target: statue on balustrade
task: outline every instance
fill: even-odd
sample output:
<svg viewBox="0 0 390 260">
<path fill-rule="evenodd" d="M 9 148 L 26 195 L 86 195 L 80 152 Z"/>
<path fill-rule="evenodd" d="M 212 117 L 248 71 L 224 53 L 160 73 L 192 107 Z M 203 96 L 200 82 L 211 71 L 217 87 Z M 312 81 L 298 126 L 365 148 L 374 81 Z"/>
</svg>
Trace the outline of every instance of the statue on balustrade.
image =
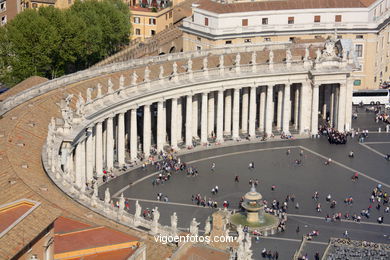
<svg viewBox="0 0 390 260">
<path fill-rule="evenodd" d="M 76 115 L 80 117 L 83 117 L 85 113 L 85 103 L 84 99 L 81 94 L 82 93 L 79 93 L 79 97 L 76 103 Z"/>
<path fill-rule="evenodd" d="M 121 75 L 119 79 L 119 89 L 122 89 L 124 86 L 124 81 L 125 79 L 123 75 Z"/>
<path fill-rule="evenodd" d="M 113 93 L 113 84 L 111 80 L 111 78 L 109 78 L 108 81 L 108 88 L 107 92 L 108 94 Z"/>
</svg>

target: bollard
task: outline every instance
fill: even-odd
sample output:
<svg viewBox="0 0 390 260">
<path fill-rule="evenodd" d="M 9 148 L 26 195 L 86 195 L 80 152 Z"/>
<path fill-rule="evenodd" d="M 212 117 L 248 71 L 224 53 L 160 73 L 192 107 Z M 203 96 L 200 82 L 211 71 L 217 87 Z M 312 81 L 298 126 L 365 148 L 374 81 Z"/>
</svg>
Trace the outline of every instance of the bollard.
<svg viewBox="0 0 390 260">
<path fill-rule="evenodd" d="M 388 132 L 389 134 L 390 130 L 390 125 L 386 125 L 386 132 Z"/>
<path fill-rule="evenodd" d="M 379 128 L 378 130 L 379 134 L 381 132 L 381 128 Z"/>
</svg>

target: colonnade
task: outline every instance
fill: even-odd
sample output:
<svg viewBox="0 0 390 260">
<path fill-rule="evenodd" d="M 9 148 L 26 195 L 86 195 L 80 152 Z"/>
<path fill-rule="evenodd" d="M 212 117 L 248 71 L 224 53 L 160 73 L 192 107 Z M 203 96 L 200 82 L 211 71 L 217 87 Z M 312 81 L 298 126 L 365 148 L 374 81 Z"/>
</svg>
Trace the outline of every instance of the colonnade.
<svg viewBox="0 0 390 260">
<path fill-rule="evenodd" d="M 111 170 L 115 167 L 120 167 L 142 155 L 147 158 L 153 149 L 158 152 L 169 146 L 175 150 L 183 147 L 190 148 L 199 143 L 203 145 L 211 142 L 222 143 L 227 140 L 237 140 L 241 138 L 251 139 L 265 135 L 299 133 L 317 134 L 320 118 L 327 120 L 340 131 L 348 130 L 350 126 L 351 110 L 348 104 L 352 91 L 352 85 L 345 82 L 332 84 L 317 84 L 314 80 L 294 83 L 276 83 L 259 86 L 253 85 L 244 87 L 220 88 L 206 92 L 189 92 L 182 95 L 165 98 L 156 98 L 156 102 L 143 104 L 110 115 L 103 120 L 96 122 L 86 129 L 86 133 L 72 149 L 68 149 L 66 160 L 63 164 L 64 170 L 75 173 L 74 179 L 77 185 L 88 182 L 95 176 L 99 177 L 103 175 L 104 170 Z"/>
</svg>

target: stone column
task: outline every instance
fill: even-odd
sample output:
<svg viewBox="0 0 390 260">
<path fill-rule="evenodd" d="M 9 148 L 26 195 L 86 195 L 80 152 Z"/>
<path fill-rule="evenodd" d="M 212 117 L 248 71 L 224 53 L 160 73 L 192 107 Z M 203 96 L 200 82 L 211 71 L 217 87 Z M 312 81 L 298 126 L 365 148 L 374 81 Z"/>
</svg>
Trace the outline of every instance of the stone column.
<svg viewBox="0 0 390 260">
<path fill-rule="evenodd" d="M 86 178 L 87 182 L 91 181 L 93 178 L 93 171 L 94 167 L 93 156 L 95 152 L 94 150 L 93 139 L 93 128 L 91 127 L 89 127 L 87 133 L 88 135 L 86 141 Z"/>
<path fill-rule="evenodd" d="M 339 104 L 340 100 L 339 97 L 340 91 L 340 87 L 335 85 L 334 88 L 335 88 L 334 101 L 334 118 L 333 116 L 334 126 L 337 130 L 338 129 L 338 125 L 339 119 L 338 121 L 339 113 Z"/>
<path fill-rule="evenodd" d="M 219 90 L 218 92 L 217 109 L 217 126 L 216 141 L 219 142 L 223 142 L 223 121 L 224 97 L 224 92 L 223 90 Z"/>
<path fill-rule="evenodd" d="M 300 92 L 298 85 L 295 90 L 295 94 L 294 111 L 294 129 L 297 130 L 298 130 L 299 124 L 299 104 L 300 96 L 299 98 Z"/>
<path fill-rule="evenodd" d="M 319 99 L 319 84 L 314 83 L 312 87 L 312 97 L 311 116 L 311 133 L 312 135 L 316 135 L 318 132 L 318 117 Z"/>
<path fill-rule="evenodd" d="M 326 89 L 325 87 L 327 86 L 323 86 L 322 89 L 321 93 L 322 107 L 322 112 L 321 110 L 322 115 L 322 119 L 326 120 L 326 113 L 327 109 L 326 98 Z"/>
<path fill-rule="evenodd" d="M 113 168 L 114 155 L 113 134 L 113 117 L 109 117 L 105 120 L 107 120 L 106 139 L 106 167 L 108 170 L 112 170 Z"/>
<path fill-rule="evenodd" d="M 143 127 L 143 151 L 145 155 L 146 159 L 150 154 L 151 142 L 151 117 L 150 106 L 151 105 L 147 104 L 145 106 L 144 104 Z"/>
<path fill-rule="evenodd" d="M 302 83 L 301 90 L 300 101 L 299 130 L 300 134 L 304 133 L 306 129 L 310 130 L 311 124 L 310 126 L 311 112 L 310 114 L 312 96 L 311 95 L 311 89 L 310 82 L 306 81 Z"/>
<path fill-rule="evenodd" d="M 288 84 L 285 84 L 284 91 L 283 110 L 283 118 L 282 131 L 286 134 L 290 134 L 289 127 L 291 111 L 290 94 L 290 87 L 292 87 Z"/>
<path fill-rule="evenodd" d="M 227 89 L 225 92 L 225 110 L 224 117 L 225 115 L 224 126 L 224 131 L 225 135 L 229 135 L 231 134 L 231 130 L 232 108 L 232 94 L 231 89 Z"/>
<path fill-rule="evenodd" d="M 186 118 L 185 131 L 186 135 L 185 138 L 186 146 L 188 147 L 192 147 L 192 107 L 193 109 L 192 102 L 192 95 L 187 95 L 186 100 Z"/>
<path fill-rule="evenodd" d="M 182 127 L 183 123 L 182 110 L 182 97 L 179 97 L 177 100 L 177 129 L 176 134 L 177 132 L 177 138 L 178 142 L 181 142 L 183 138 L 182 137 Z"/>
<path fill-rule="evenodd" d="M 352 105 L 353 87 L 353 79 L 347 79 L 346 98 L 346 104 L 345 123 L 345 129 L 346 131 L 350 131 L 352 122 Z"/>
<path fill-rule="evenodd" d="M 272 85 L 268 85 L 267 88 L 266 107 L 266 117 L 265 132 L 269 137 L 272 133 L 272 127 L 274 111 L 272 110 L 274 109 L 273 104 L 273 87 Z"/>
<path fill-rule="evenodd" d="M 233 100 L 233 111 L 232 138 L 236 140 L 237 139 L 239 139 L 239 121 L 240 103 L 240 90 L 237 88 L 234 89 Z"/>
<path fill-rule="evenodd" d="M 177 123 L 177 98 L 172 98 L 171 107 L 171 147 L 175 149 L 177 149 Z"/>
<path fill-rule="evenodd" d="M 215 119 L 215 110 L 214 112 L 215 107 L 214 92 L 210 92 L 209 94 L 208 107 L 208 134 L 211 138 L 212 133 L 216 134 L 215 133 L 214 131 Z"/>
<path fill-rule="evenodd" d="M 157 108 L 157 151 L 159 152 L 163 150 L 164 142 L 164 134 L 163 134 L 165 130 L 163 129 L 164 125 L 163 123 L 164 117 L 163 113 L 164 113 L 163 105 L 163 101 L 158 101 Z"/>
<path fill-rule="evenodd" d="M 331 90 L 330 97 L 330 122 L 329 122 L 331 127 L 334 127 L 334 113 L 335 99 L 335 95 L 334 86 L 332 86 L 334 85 L 330 86 Z"/>
<path fill-rule="evenodd" d="M 260 93 L 259 116 L 259 130 L 260 132 L 264 132 L 265 130 L 265 117 L 266 99 L 266 91 L 262 86 L 260 89 Z"/>
<path fill-rule="evenodd" d="M 208 99 L 208 93 L 202 93 L 201 110 L 201 143 L 203 144 L 208 142 L 207 137 L 207 129 L 208 121 L 207 117 L 208 109 L 207 111 Z"/>
<path fill-rule="evenodd" d="M 76 147 L 75 160 L 76 158 L 75 169 L 75 182 L 76 186 L 80 188 L 81 190 L 84 186 L 85 189 L 85 149 L 84 140 L 80 142 L 79 142 Z"/>
<path fill-rule="evenodd" d="M 167 130 L 166 132 L 167 126 L 167 114 L 166 107 L 166 103 L 164 100 L 163 104 L 162 121 L 162 135 L 163 145 L 164 147 L 167 143 Z"/>
<path fill-rule="evenodd" d="M 338 125 L 337 130 L 340 132 L 344 132 L 345 128 L 345 122 L 346 106 L 346 102 L 347 84 L 345 83 L 341 83 L 340 86 L 339 96 L 338 117 Z"/>
<path fill-rule="evenodd" d="M 277 102 L 277 130 L 281 131 L 282 121 L 282 114 L 283 96 L 283 90 L 281 86 L 278 87 Z"/>
<path fill-rule="evenodd" d="M 246 87 L 242 89 L 242 116 L 241 121 L 242 119 L 241 132 L 243 133 L 247 133 L 248 129 L 248 101 L 249 97 L 248 88 L 246 88 Z"/>
<path fill-rule="evenodd" d="M 118 162 L 119 166 L 121 166 L 125 164 L 125 122 L 124 113 L 119 113 L 118 116 L 118 148 L 117 146 Z"/>
<path fill-rule="evenodd" d="M 98 122 L 95 127 L 96 127 L 95 132 L 95 159 L 96 175 L 97 177 L 101 177 L 103 174 L 103 151 L 102 126 L 102 122 Z"/>
<path fill-rule="evenodd" d="M 130 136 L 130 156 L 131 160 L 136 160 L 137 158 L 138 145 L 137 142 L 137 109 L 135 108 L 131 110 L 131 117 Z"/>
<path fill-rule="evenodd" d="M 193 95 L 192 106 L 192 135 L 194 138 L 198 138 L 198 106 L 199 108 L 198 95 L 196 94 Z"/>
<path fill-rule="evenodd" d="M 249 135 L 251 138 L 255 138 L 256 134 L 255 135 L 256 121 L 256 86 L 252 86 L 250 89 L 250 95 L 249 114 Z"/>
</svg>

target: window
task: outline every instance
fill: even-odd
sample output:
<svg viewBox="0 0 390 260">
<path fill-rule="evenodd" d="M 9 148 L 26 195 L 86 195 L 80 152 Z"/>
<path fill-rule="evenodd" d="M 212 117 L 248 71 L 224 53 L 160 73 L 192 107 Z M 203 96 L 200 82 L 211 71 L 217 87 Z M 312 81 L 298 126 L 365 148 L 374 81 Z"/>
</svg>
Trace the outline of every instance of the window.
<svg viewBox="0 0 390 260">
<path fill-rule="evenodd" d="M 361 44 L 356 44 L 355 47 L 355 53 L 356 57 L 363 57 L 363 45 Z"/>
<path fill-rule="evenodd" d="M 1 4 L 0 2 L 0 11 L 6 11 L 6 2 L 2 2 Z"/>
<path fill-rule="evenodd" d="M 2 16 L 1 19 L 1 24 L 0 25 L 5 25 L 7 22 L 7 16 Z"/>
<path fill-rule="evenodd" d="M 364 38 L 363 35 L 356 35 L 356 39 L 363 39 Z"/>
<path fill-rule="evenodd" d="M 232 44 L 232 41 L 231 40 L 227 40 L 226 42 L 225 40 L 225 44 Z"/>
<path fill-rule="evenodd" d="M 149 18 L 149 25 L 156 25 L 156 19 L 154 18 Z"/>
<path fill-rule="evenodd" d="M 36 3 L 32 3 L 32 8 L 37 8 L 38 6 L 38 4 Z"/>
<path fill-rule="evenodd" d="M 196 46 L 196 48 L 197 50 L 201 50 L 202 49 L 201 46 Z"/>
<path fill-rule="evenodd" d="M 248 19 L 242 19 L 242 26 L 248 26 Z"/>
<path fill-rule="evenodd" d="M 319 16 L 314 16 L 314 21 L 315 23 L 319 23 L 321 19 L 321 17 Z"/>
<path fill-rule="evenodd" d="M 134 17 L 134 22 L 135 24 L 139 24 L 140 22 L 140 17 Z"/>
<path fill-rule="evenodd" d="M 271 38 L 267 37 L 265 38 L 264 39 L 265 42 L 270 42 L 271 40 Z"/>
<path fill-rule="evenodd" d="M 294 24 L 294 17 L 288 17 L 288 24 Z"/>
<path fill-rule="evenodd" d="M 360 86 L 361 84 L 361 80 L 354 80 L 354 81 L 353 85 L 356 86 Z"/>
<path fill-rule="evenodd" d="M 251 43 L 251 39 L 244 39 L 244 43 Z"/>
<path fill-rule="evenodd" d="M 263 25 L 267 25 L 268 23 L 268 18 L 262 18 L 262 23 Z"/>
<path fill-rule="evenodd" d="M 290 42 L 294 42 L 295 41 L 295 37 L 290 37 L 289 40 Z"/>
<path fill-rule="evenodd" d="M 207 26 L 209 25 L 209 21 L 207 17 L 205 17 L 204 21 L 204 25 Z"/>
<path fill-rule="evenodd" d="M 342 20 L 342 15 L 335 15 L 335 22 L 341 22 Z"/>
<path fill-rule="evenodd" d="M 151 36 L 153 36 L 157 33 L 156 32 L 155 30 L 151 30 L 150 32 Z"/>
<path fill-rule="evenodd" d="M 136 35 L 141 35 L 140 30 L 141 29 L 136 29 L 135 32 Z"/>
<path fill-rule="evenodd" d="M 197 40 L 200 41 L 201 41 L 201 37 L 197 37 Z"/>
</svg>

